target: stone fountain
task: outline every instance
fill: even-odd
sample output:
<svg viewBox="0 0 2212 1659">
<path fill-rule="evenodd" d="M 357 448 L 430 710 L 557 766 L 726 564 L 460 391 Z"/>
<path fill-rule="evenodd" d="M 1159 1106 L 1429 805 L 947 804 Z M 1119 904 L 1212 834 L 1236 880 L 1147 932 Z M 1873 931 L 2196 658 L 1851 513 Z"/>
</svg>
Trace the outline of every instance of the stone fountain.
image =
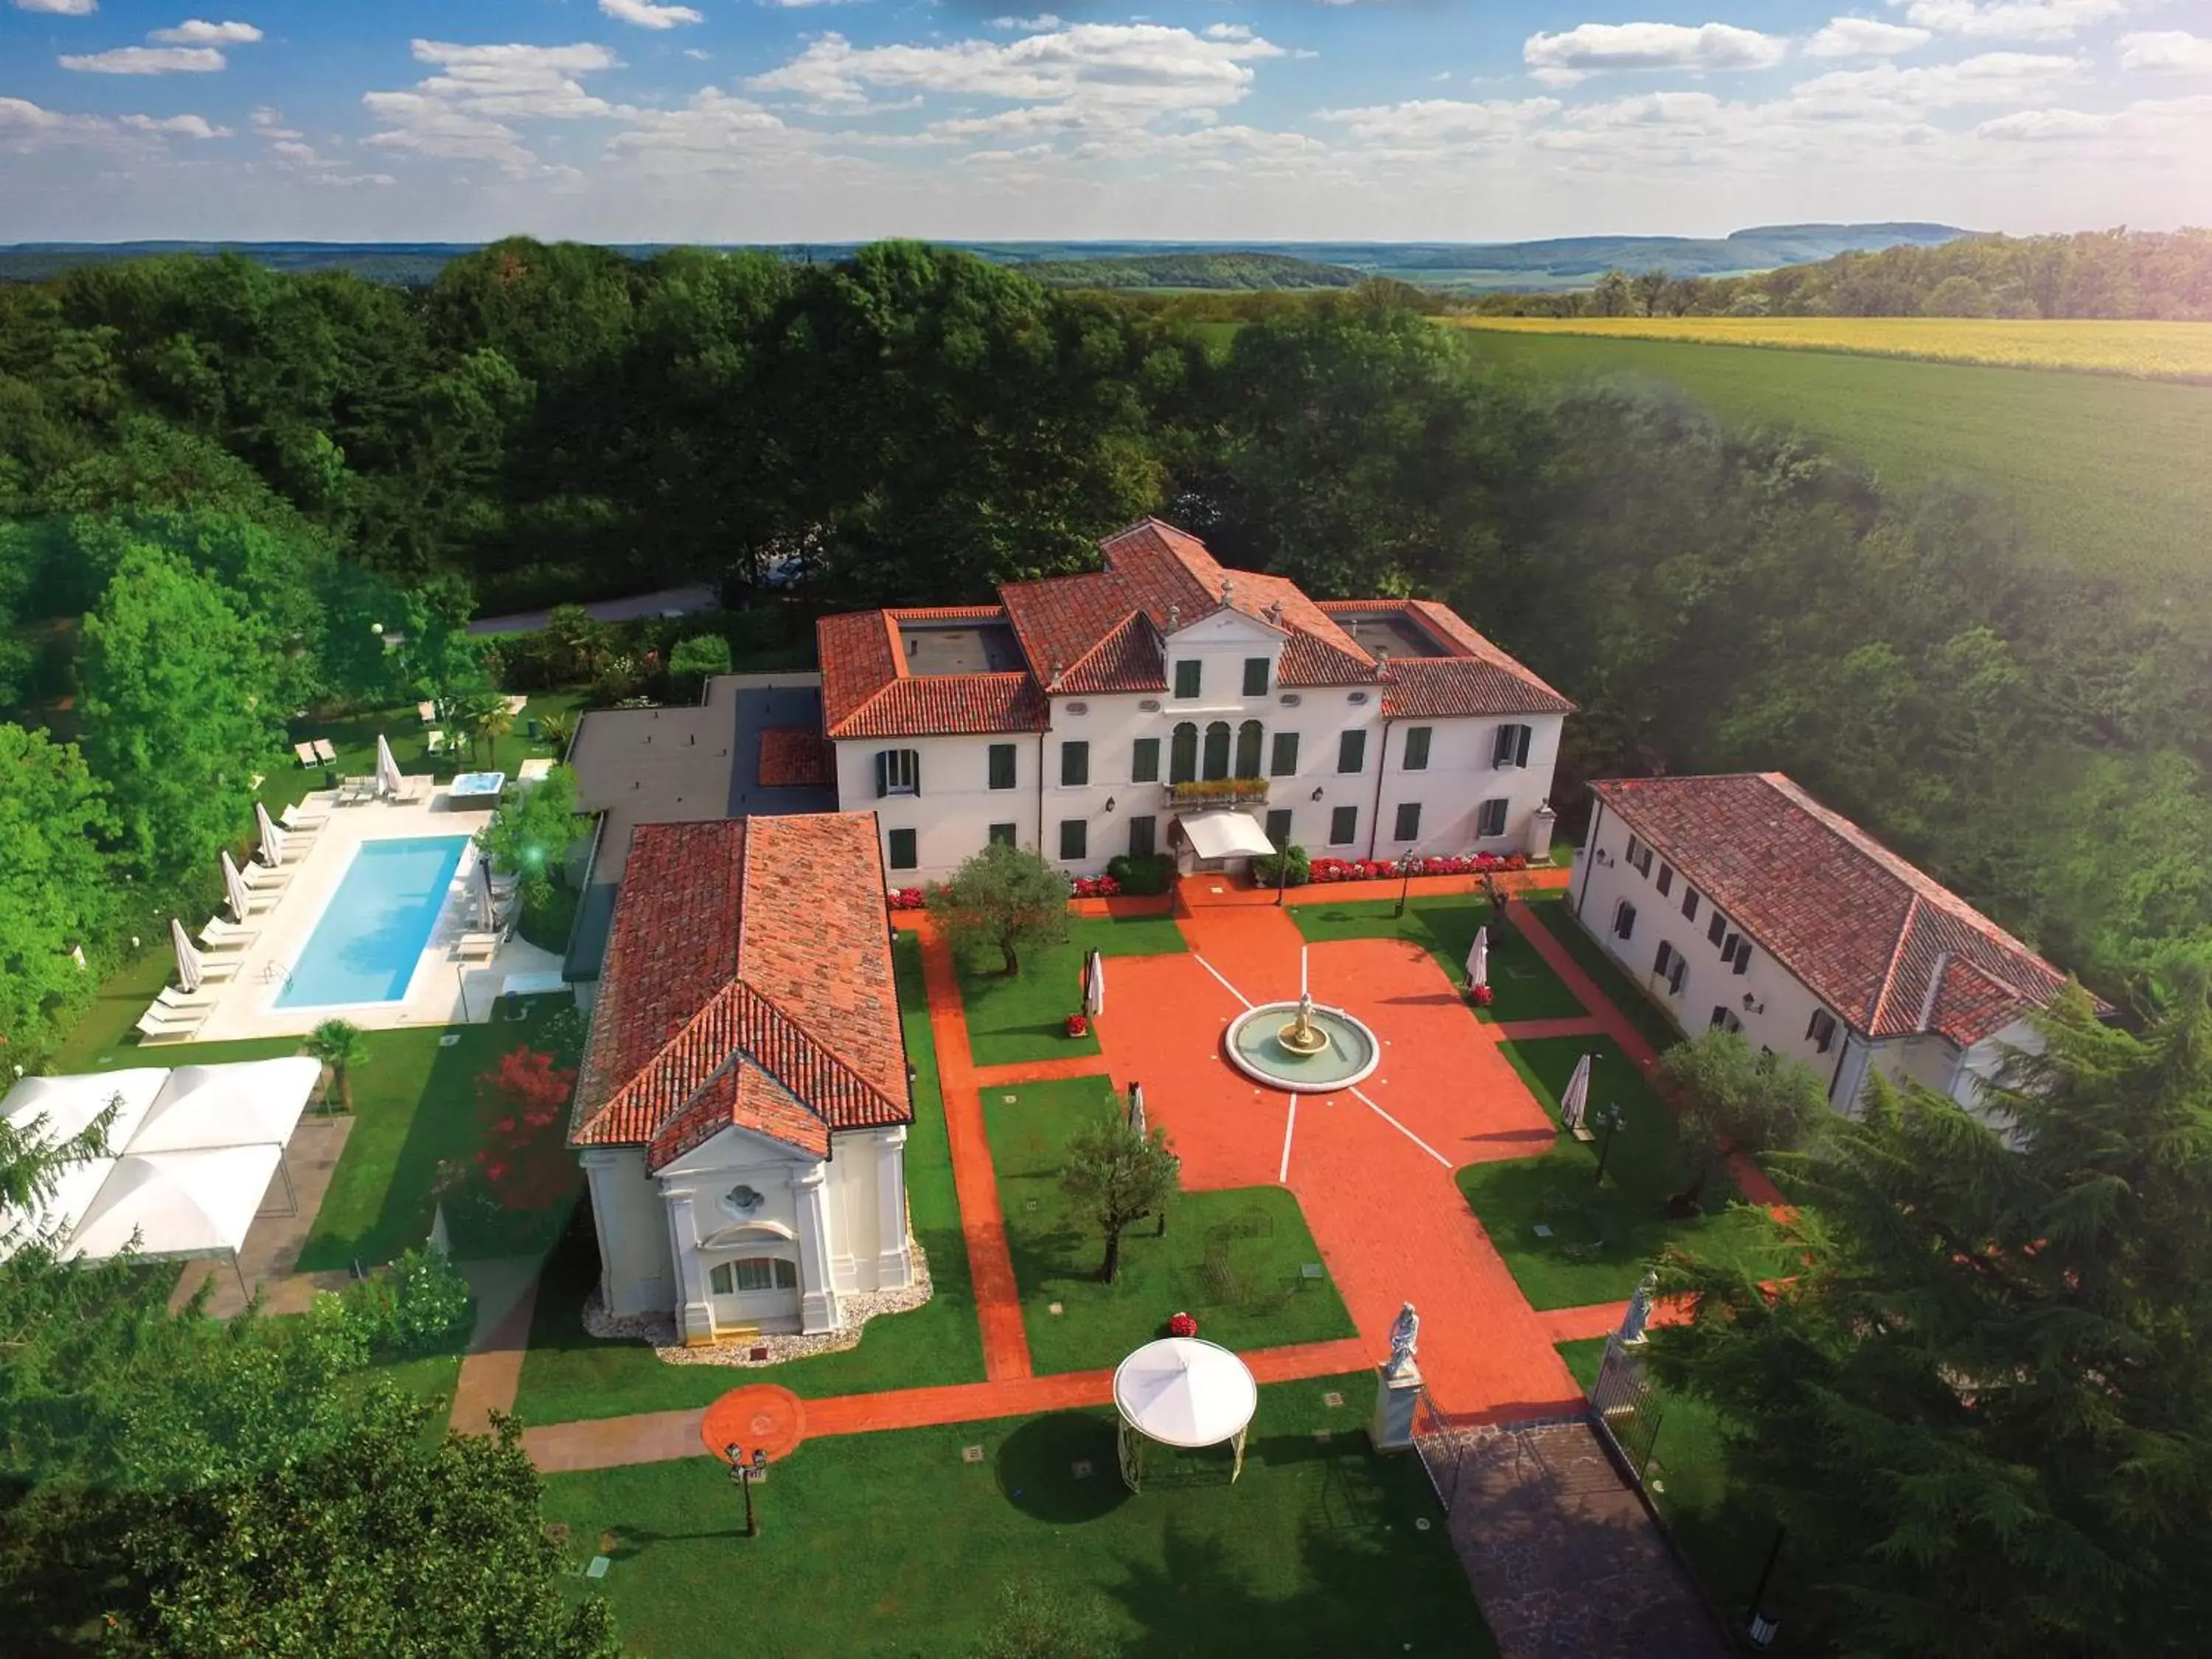
<svg viewBox="0 0 2212 1659">
<path fill-rule="evenodd" d="M 1380 1046 L 1370 1030 L 1345 1010 L 1317 1005 L 1308 992 L 1296 1000 L 1269 1003 L 1251 1008 L 1231 1023 L 1224 1036 L 1227 1057 L 1240 1072 L 1264 1085 L 1292 1092 L 1327 1092 L 1350 1087 L 1370 1075 L 1379 1062 Z"/>
</svg>

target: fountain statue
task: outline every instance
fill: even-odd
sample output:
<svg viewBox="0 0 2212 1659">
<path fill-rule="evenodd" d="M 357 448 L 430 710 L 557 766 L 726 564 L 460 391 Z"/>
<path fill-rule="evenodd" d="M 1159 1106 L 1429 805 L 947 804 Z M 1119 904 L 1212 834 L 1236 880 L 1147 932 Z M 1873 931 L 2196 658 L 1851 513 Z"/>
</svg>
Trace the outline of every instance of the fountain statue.
<svg viewBox="0 0 2212 1659">
<path fill-rule="evenodd" d="M 1311 1056 L 1321 1053 L 1330 1046 L 1328 1033 L 1313 1024 L 1314 1004 L 1310 993 L 1302 993 L 1297 1004 L 1296 1018 L 1278 1031 L 1277 1041 L 1284 1049 L 1297 1056 Z"/>
</svg>

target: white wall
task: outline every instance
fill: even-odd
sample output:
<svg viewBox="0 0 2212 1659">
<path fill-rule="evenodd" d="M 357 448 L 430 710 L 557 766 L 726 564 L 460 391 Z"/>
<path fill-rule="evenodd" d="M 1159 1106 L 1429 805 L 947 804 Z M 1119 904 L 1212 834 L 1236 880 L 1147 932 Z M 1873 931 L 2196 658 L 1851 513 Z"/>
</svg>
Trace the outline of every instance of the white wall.
<svg viewBox="0 0 2212 1659">
<path fill-rule="evenodd" d="M 1748 1042 L 1811 1066 L 1829 1088 L 1832 1103 L 1844 1107 L 1851 1099 L 1853 1066 L 1844 1064 L 1850 1031 L 1832 1007 L 1837 1031 L 1826 1054 L 1808 1032 L 1814 1012 L 1827 1006 L 1754 939 L 1748 969 L 1738 975 L 1708 935 L 1715 905 L 1701 890 L 1694 921 L 1683 915 L 1684 895 L 1696 888 L 1677 870 L 1668 894 L 1661 896 L 1656 884 L 1662 861 L 1655 851 L 1649 878 L 1627 861 L 1628 828 L 1600 804 L 1573 872 L 1570 902 L 1586 928 L 1686 1035 L 1708 1029 L 1716 1006 L 1724 1007 L 1738 1019 Z M 1653 968 L 1662 940 L 1670 943 L 1689 963 L 1680 994 L 1672 993 Z M 1617 905 L 1624 898 L 1634 905 L 1638 915 L 1632 935 L 1624 941 L 1613 932 Z M 1723 935 L 1738 931 L 1731 916 Z"/>
<path fill-rule="evenodd" d="M 1358 857 L 1524 849 L 1537 808 L 1548 798 L 1564 720 L 1557 714 L 1507 717 L 1533 728 L 1528 766 L 1498 770 L 1491 765 L 1498 719 L 1387 722 L 1380 715 L 1383 687 L 1282 689 L 1273 682 L 1280 641 L 1267 629 L 1235 614 L 1218 614 L 1180 632 L 1168 642 L 1169 690 L 1159 694 L 1053 697 L 1040 760 L 1037 736 L 847 740 L 836 744 L 840 808 L 876 811 L 882 830 L 915 829 L 919 867 L 886 872 L 893 886 L 942 879 L 985 844 L 991 823 L 1015 823 L 1018 843 L 1034 847 L 1071 875 L 1097 874 L 1130 847 L 1130 818 L 1152 816 L 1157 850 L 1166 852 L 1176 810 L 1168 800 L 1174 728 L 1186 720 L 1200 729 L 1218 720 L 1235 728 L 1253 719 L 1263 725 L 1261 770 L 1270 788 L 1249 808 L 1263 823 L 1270 809 L 1291 812 L 1290 838 L 1315 854 Z M 875 754 L 902 746 L 919 751 L 920 794 L 876 798 Z M 987 791 L 988 744 L 994 741 L 1017 744 L 1017 788 Z M 1432 728 L 1430 763 L 1422 772 L 1403 770 L 1404 730 L 1424 723 Z M 1510 801 L 1504 834 L 1479 840 L 1474 834 L 1480 803 L 1499 795 Z M 1144 737 L 1159 740 L 1158 781 L 1138 784 L 1131 777 L 1135 742 Z M 1089 783 L 1062 785 L 1062 745 L 1072 740 L 1089 744 Z M 1199 697 L 1173 697 L 1174 662 L 1193 656 L 1204 662 Z M 1338 772 L 1340 733 L 1354 726 L 1368 734 L 1360 771 Z M 1289 731 L 1300 737 L 1295 773 L 1270 777 L 1275 734 Z M 1265 655 L 1271 659 L 1268 692 L 1246 698 L 1241 690 L 1244 659 Z M 1398 804 L 1421 803 L 1420 837 L 1411 844 L 1391 840 Z M 1060 824 L 1073 818 L 1086 824 L 1084 857 L 1060 859 Z M 1334 808 L 1354 806 L 1357 831 L 1349 844 L 1329 842 Z"/>
<path fill-rule="evenodd" d="M 667 1310 L 676 1291 L 667 1227 L 659 1185 L 646 1175 L 643 1148 L 587 1149 L 580 1155 L 588 1182 L 602 1263 L 601 1289 L 604 1304 L 616 1316 L 631 1316 Z"/>
</svg>

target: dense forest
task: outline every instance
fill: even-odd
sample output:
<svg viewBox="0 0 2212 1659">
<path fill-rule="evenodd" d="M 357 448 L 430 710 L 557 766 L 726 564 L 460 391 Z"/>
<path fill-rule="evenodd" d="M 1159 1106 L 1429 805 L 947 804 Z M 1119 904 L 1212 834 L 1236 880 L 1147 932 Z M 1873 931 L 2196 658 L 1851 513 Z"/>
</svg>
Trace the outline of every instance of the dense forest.
<svg viewBox="0 0 2212 1659">
<path fill-rule="evenodd" d="M 1499 293 L 1485 295 L 1475 308 L 1488 313 L 1553 316 L 1709 315 L 1825 315 L 2037 319 L 2212 319 L 2212 229 L 2190 228 L 2173 233 L 2112 231 L 2014 238 L 2000 235 L 1964 237 L 1933 246 L 1898 246 L 1737 276 L 1677 276 L 1665 268 L 1609 270 L 1589 289 L 1572 293 Z"/>
<path fill-rule="evenodd" d="M 1235 252 L 1042 260 L 1021 268 L 1049 287 L 1066 289 L 1182 289 L 1255 291 L 1299 291 L 1357 287 L 1361 274 L 1350 269 L 1270 252 Z"/>
<path fill-rule="evenodd" d="M 1639 394 L 1522 382 L 1482 362 L 1381 284 L 1287 307 L 1212 340 L 1112 295 L 1051 291 L 1022 272 L 909 244 L 878 245 L 834 267 L 684 250 L 639 262 L 599 248 L 507 241 L 459 259 L 419 291 L 333 274 L 278 275 L 237 257 L 99 266 L 0 292 L 0 1035 L 33 1060 L 88 994 L 97 970 L 165 927 L 163 905 L 249 826 L 251 777 L 272 764 L 295 711 L 403 703 L 481 665 L 459 628 L 472 607 L 543 603 L 703 577 L 744 605 L 775 561 L 805 551 L 817 607 L 981 599 L 1006 580 L 1085 568 L 1100 532 L 1156 511 L 1206 537 L 1228 562 L 1281 572 L 1322 594 L 1420 592 L 1447 599 L 1578 701 L 1560 803 L 1572 819 L 1583 777 L 1663 770 L 1778 767 L 1929 866 L 2117 999 L 2160 945 L 2212 932 L 2212 738 L 2206 610 L 2182 592 L 2146 615 L 2093 582 L 2034 571 L 2001 501 L 1886 491 L 1850 463 Z"/>
</svg>

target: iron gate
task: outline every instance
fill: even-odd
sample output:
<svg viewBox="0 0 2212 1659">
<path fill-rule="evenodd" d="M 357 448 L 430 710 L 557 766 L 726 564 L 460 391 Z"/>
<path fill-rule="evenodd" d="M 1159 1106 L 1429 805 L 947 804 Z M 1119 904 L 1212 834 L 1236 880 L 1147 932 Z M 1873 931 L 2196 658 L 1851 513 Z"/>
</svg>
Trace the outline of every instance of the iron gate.
<svg viewBox="0 0 2212 1659">
<path fill-rule="evenodd" d="M 1589 1394 L 1591 1419 L 1600 1431 L 1612 1443 L 1623 1464 L 1641 1485 L 1659 1432 L 1662 1408 L 1659 1397 L 1634 1349 L 1623 1344 L 1617 1332 L 1609 1339 L 1600 1371 Z"/>
</svg>

